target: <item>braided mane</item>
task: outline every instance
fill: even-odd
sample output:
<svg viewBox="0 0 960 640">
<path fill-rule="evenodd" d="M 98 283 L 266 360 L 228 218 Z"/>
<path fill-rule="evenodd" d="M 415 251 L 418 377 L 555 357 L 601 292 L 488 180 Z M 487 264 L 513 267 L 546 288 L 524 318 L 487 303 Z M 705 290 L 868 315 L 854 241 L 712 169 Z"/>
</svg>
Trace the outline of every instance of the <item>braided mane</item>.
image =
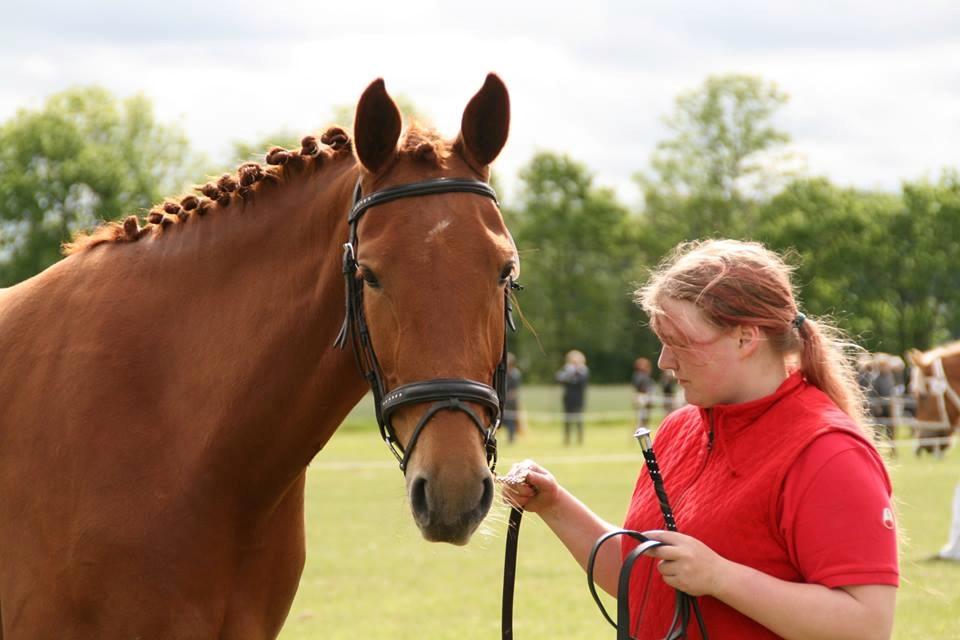
<svg viewBox="0 0 960 640">
<path fill-rule="evenodd" d="M 243 205 L 265 182 L 282 183 L 288 179 L 290 172 L 310 168 L 317 171 L 327 161 L 340 155 L 352 152 L 352 142 L 348 134 L 340 127 L 329 127 L 319 139 L 309 135 L 302 139 L 299 152 L 274 146 L 265 156 L 266 168 L 255 162 L 243 163 L 234 174 L 225 174 L 216 181 L 193 187 L 199 195 L 190 194 L 169 199 L 147 212 L 142 226 L 138 215 L 129 215 L 121 222 L 106 222 L 91 231 L 79 231 L 70 242 L 63 244 L 62 251 L 65 256 L 79 253 L 101 244 L 134 242 L 149 234 L 159 235 L 170 226 L 203 216 L 211 211 L 227 209 L 235 204 Z M 433 129 L 412 123 L 397 148 L 400 154 L 437 167 L 443 167 L 454 148 Z"/>
<path fill-rule="evenodd" d="M 153 208 L 146 214 L 143 226 L 138 215 L 129 215 L 121 222 L 106 222 L 91 231 L 79 231 L 71 241 L 63 244 L 62 253 L 68 255 L 79 253 L 104 243 L 134 242 L 149 234 L 158 235 L 170 226 L 183 223 L 193 218 L 199 218 L 214 210 L 224 210 L 235 204 L 243 205 L 251 196 L 259 191 L 263 183 L 281 183 L 289 178 L 291 172 L 309 168 L 317 171 L 327 160 L 352 151 L 352 143 L 346 132 L 338 127 L 331 127 L 324 132 L 319 141 L 313 135 L 302 138 L 300 151 L 287 150 L 276 146 L 266 154 L 265 161 L 268 167 L 252 162 L 242 164 L 234 174 L 225 174 L 216 181 L 193 187 L 199 195 L 190 194 L 169 199 Z"/>
</svg>

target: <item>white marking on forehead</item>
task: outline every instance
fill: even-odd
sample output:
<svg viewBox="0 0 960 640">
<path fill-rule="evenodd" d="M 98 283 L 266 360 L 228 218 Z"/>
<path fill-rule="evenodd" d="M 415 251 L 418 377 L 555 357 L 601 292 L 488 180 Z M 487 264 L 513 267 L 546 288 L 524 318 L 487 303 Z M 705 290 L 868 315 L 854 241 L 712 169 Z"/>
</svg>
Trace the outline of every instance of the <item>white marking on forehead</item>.
<svg viewBox="0 0 960 640">
<path fill-rule="evenodd" d="M 437 236 L 450 226 L 451 223 L 449 219 L 443 219 L 438 223 L 428 232 L 426 236 L 425 241 L 429 243 L 435 240 Z"/>
</svg>

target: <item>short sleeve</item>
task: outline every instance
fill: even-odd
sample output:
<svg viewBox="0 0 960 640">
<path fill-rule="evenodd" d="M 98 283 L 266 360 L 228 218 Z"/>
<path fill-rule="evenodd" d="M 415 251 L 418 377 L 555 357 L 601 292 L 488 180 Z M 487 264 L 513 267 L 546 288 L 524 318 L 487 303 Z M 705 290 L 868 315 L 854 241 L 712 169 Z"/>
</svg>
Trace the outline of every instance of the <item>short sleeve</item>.
<svg viewBox="0 0 960 640">
<path fill-rule="evenodd" d="M 788 471 L 779 508 L 780 530 L 792 561 L 806 581 L 832 587 L 870 584 L 899 585 L 896 525 L 891 499 L 891 485 L 885 468 L 876 451 L 855 436 L 841 432 L 831 432 L 819 437 L 804 450 Z"/>
</svg>

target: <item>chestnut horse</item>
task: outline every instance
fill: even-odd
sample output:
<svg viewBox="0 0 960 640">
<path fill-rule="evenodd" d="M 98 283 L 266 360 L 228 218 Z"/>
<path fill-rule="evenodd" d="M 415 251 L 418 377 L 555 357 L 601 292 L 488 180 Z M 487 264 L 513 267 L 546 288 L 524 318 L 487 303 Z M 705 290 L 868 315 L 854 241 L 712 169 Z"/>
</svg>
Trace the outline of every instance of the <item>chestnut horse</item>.
<svg viewBox="0 0 960 640">
<path fill-rule="evenodd" d="M 919 441 L 917 452 L 927 450 L 939 456 L 946 450 L 950 442 L 949 438 L 960 426 L 960 341 L 924 352 L 912 348 L 906 355 L 911 367 L 910 390 L 916 401 L 916 420 L 915 435 Z"/>
<path fill-rule="evenodd" d="M 136 217 L 104 226 L 67 247 L 69 256 L 32 279 L 0 292 L 0 634 L 3 640 L 59 638 L 275 638 L 286 618 L 304 565 L 304 477 L 307 466 L 368 389 L 350 349 L 332 348 L 344 320 L 344 278 L 341 261 L 356 184 L 364 195 L 399 185 L 445 177 L 484 182 L 508 135 L 510 99 L 502 82 L 492 73 L 464 111 L 460 133 L 453 142 L 413 126 L 401 138 L 401 115 L 380 79 L 369 86 L 358 103 L 353 142 L 340 128 L 329 129 L 320 142 L 306 137 L 299 153 L 273 149 L 266 170 L 253 163 L 200 189 L 205 197 L 187 196 L 151 212 L 143 228 Z M 470 193 L 444 193 L 382 202 L 360 219 L 356 277 L 363 280 L 365 318 L 387 390 L 416 381 L 452 378 L 489 384 L 504 352 L 505 292 L 518 268 L 517 252 L 494 199 Z M 465 545 L 492 503 L 492 478 L 484 442 L 468 412 L 449 410 L 433 414 L 404 470 L 414 518 L 426 539 Z M 399 406 L 391 421 L 401 447 L 429 408 L 424 402 Z M 488 407 L 469 403 L 479 415 Z"/>
</svg>

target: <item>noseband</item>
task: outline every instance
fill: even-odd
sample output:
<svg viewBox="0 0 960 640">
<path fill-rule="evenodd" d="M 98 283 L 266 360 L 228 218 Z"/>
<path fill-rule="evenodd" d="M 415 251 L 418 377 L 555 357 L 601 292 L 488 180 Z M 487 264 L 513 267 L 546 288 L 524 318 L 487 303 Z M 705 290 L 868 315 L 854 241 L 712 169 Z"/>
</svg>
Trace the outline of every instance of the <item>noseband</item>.
<svg viewBox="0 0 960 640">
<path fill-rule="evenodd" d="M 357 362 L 374 395 L 376 416 L 382 438 L 398 461 L 401 470 L 405 472 L 416 443 L 427 422 L 441 410 L 464 412 L 481 433 L 490 471 L 495 469 L 497 459 L 496 434 L 504 409 L 506 377 L 507 329 L 516 330 L 512 315 L 510 292 L 521 287 L 510 278 L 504 290 L 504 309 L 505 319 L 503 351 L 494 373 L 492 385 L 462 378 L 440 378 L 409 383 L 388 391 L 370 336 L 363 305 L 363 280 L 357 277 L 358 227 L 361 217 L 371 208 L 403 198 L 427 196 L 449 193 L 472 193 L 489 198 L 499 206 L 495 191 L 485 182 L 470 179 L 438 178 L 380 190 L 363 197 L 359 179 L 355 189 L 353 206 L 348 216 L 349 240 L 344 246 L 342 267 L 346 286 L 346 307 L 344 323 L 334 345 L 344 349 L 349 338 L 352 343 Z M 392 424 L 392 415 L 403 406 L 433 402 L 420 418 L 406 446 L 401 445 Z M 489 415 L 489 422 L 485 422 L 468 403 L 481 405 Z"/>
</svg>

